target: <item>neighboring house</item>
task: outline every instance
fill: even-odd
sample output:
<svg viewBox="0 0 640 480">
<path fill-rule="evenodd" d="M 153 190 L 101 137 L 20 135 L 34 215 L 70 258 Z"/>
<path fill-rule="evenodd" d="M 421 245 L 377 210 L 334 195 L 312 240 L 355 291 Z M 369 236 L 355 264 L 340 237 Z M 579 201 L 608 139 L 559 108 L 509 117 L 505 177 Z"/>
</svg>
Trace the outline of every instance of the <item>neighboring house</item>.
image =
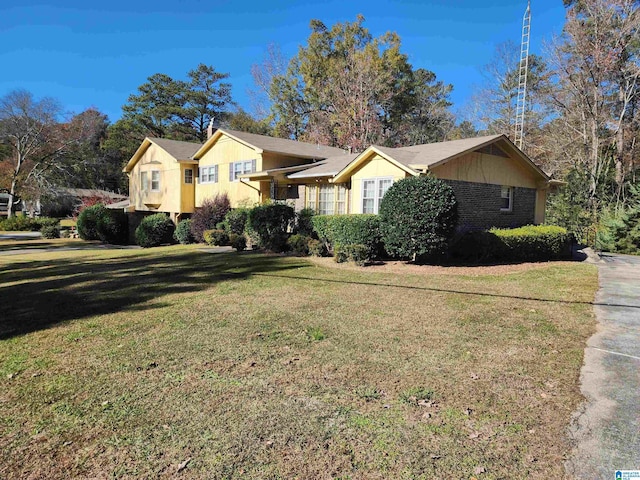
<svg viewBox="0 0 640 480">
<path fill-rule="evenodd" d="M 0 217 L 7 217 L 9 208 L 9 197 L 10 197 L 9 193 L 0 192 Z M 14 210 L 13 208 L 14 213 L 21 212 L 23 211 L 23 201 L 18 198 L 19 197 L 14 197 Z"/>
<path fill-rule="evenodd" d="M 430 174 L 445 181 L 452 186 L 459 202 L 460 227 L 513 226 L 544 222 L 547 191 L 561 183 L 552 180 L 504 135 L 497 135 L 398 148 L 371 146 L 359 154 L 349 154 L 341 149 L 218 128 L 203 145 L 179 142 L 183 149 L 160 161 L 154 146 L 166 153 L 169 149 L 159 144 L 168 140 L 146 139 L 127 166 L 131 181 L 131 210 L 168 212 L 175 219 L 181 214 L 191 214 L 205 199 L 227 192 L 233 207 L 272 200 L 292 202 L 298 210 L 307 207 L 321 214 L 364 213 L 377 213 L 382 197 L 393 182 L 406 177 Z M 183 189 L 184 183 L 169 190 L 162 190 L 157 200 L 149 200 L 149 192 L 142 191 L 138 179 L 154 162 L 162 180 L 178 167 L 184 181 L 184 168 L 199 168 L 194 201 L 191 191 Z M 170 209 L 169 205 L 191 207 L 180 210 Z M 194 150 L 188 159 L 189 148 Z"/>
<path fill-rule="evenodd" d="M 140 146 L 123 170 L 129 176 L 130 205 L 127 210 L 131 212 L 137 212 L 142 214 L 164 212 L 170 215 L 171 219 L 177 222 L 181 216 L 195 212 L 195 188 L 198 162 L 191 157 L 202 145 L 202 144 L 157 138 L 145 138 Z"/>
</svg>

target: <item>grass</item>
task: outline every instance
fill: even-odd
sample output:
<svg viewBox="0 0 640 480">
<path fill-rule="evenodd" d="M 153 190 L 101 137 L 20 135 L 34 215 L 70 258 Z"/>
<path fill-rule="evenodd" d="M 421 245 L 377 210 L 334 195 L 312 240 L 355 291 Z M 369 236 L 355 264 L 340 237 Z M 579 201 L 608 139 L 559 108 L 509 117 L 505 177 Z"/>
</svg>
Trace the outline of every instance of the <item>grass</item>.
<svg viewBox="0 0 640 480">
<path fill-rule="evenodd" d="M 367 269 L 341 269 L 313 264 L 304 259 L 243 253 L 207 254 L 190 245 L 143 250 L 79 250 L 0 256 L 0 478 L 175 478 L 182 463 L 180 478 L 340 478 L 344 479 L 517 478 L 562 478 L 562 462 L 569 449 L 564 431 L 580 398 L 578 381 L 585 341 L 594 329 L 591 304 L 598 281 L 595 268 L 583 264 L 557 263 L 511 274 L 478 276 L 381 274 Z"/>
</svg>

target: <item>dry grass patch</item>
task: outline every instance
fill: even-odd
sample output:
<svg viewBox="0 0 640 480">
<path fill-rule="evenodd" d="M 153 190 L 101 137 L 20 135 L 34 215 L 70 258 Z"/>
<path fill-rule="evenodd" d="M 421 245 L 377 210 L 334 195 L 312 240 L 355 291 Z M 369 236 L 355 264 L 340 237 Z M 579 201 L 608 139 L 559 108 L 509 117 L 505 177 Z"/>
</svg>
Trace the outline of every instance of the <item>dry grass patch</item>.
<svg viewBox="0 0 640 480">
<path fill-rule="evenodd" d="M 300 259 L 252 254 L 205 254 L 192 247 L 178 246 L 141 251 L 67 252 L 0 257 L 0 383 L 0 478 L 173 478 L 184 461 L 190 459 L 180 478 L 470 478 L 562 478 L 562 457 L 568 450 L 564 432 L 579 398 L 578 378 L 585 341 L 594 329 L 591 304 L 597 284 L 595 268 L 583 264 L 555 263 L 501 275 L 403 274 L 374 270 L 337 269 Z"/>
</svg>

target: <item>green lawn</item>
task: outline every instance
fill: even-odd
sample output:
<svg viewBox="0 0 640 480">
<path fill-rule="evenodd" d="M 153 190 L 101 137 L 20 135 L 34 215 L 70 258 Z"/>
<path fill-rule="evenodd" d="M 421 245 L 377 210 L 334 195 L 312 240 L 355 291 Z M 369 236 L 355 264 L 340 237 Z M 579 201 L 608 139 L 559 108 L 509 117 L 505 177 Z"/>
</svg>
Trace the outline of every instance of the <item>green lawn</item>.
<svg viewBox="0 0 640 480">
<path fill-rule="evenodd" d="M 585 341 L 595 328 L 591 305 L 597 285 L 597 271 L 590 265 L 557 262 L 500 274 L 462 274 L 453 269 L 444 273 L 410 274 L 382 272 L 374 268 L 340 268 L 303 259 L 246 253 L 206 254 L 193 247 L 176 246 L 145 250 L 84 250 L 0 256 L 0 478 L 199 478 L 299 479 L 563 478 L 562 462 L 570 447 L 564 437 L 571 413 L 580 401 L 578 382 Z"/>
</svg>

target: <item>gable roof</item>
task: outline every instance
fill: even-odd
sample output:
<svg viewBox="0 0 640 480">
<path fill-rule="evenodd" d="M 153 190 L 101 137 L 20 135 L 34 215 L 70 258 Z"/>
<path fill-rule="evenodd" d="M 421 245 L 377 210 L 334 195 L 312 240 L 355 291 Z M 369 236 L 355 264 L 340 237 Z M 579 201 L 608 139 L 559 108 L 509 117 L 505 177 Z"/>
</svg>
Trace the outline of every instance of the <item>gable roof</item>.
<svg viewBox="0 0 640 480">
<path fill-rule="evenodd" d="M 323 159 L 332 156 L 344 155 L 346 153 L 341 149 L 322 145 L 296 141 L 295 140 L 278 138 L 233 130 L 224 128 L 219 128 L 193 155 L 193 159 L 198 159 L 208 151 L 218 140 L 223 135 L 230 137 L 251 148 L 255 149 L 260 153 L 265 152 L 274 153 L 296 157 L 315 159 Z"/>
<path fill-rule="evenodd" d="M 154 144 L 169 154 L 177 161 L 191 161 L 194 154 L 202 145 L 198 143 L 173 140 L 161 138 L 146 137 L 124 168 L 123 171 L 127 173 L 131 171 L 135 165 L 150 146 Z"/>
<path fill-rule="evenodd" d="M 333 181 L 340 182 L 362 163 L 369 159 L 372 152 L 376 152 L 388 160 L 401 166 L 409 173 L 416 175 L 421 171 L 425 171 L 491 144 L 498 143 L 518 160 L 524 163 L 546 182 L 551 178 L 544 172 L 525 154 L 519 149 L 504 135 L 496 135 L 477 137 L 450 141 L 396 148 L 376 146 L 372 146 L 360 154 L 354 161 L 347 165 L 335 175 Z"/>
<path fill-rule="evenodd" d="M 359 156 L 356 154 L 344 154 L 337 156 L 329 157 L 324 160 L 309 165 L 309 167 L 301 171 L 288 175 L 288 178 L 295 179 L 299 178 L 322 177 L 332 177 Z"/>
</svg>

